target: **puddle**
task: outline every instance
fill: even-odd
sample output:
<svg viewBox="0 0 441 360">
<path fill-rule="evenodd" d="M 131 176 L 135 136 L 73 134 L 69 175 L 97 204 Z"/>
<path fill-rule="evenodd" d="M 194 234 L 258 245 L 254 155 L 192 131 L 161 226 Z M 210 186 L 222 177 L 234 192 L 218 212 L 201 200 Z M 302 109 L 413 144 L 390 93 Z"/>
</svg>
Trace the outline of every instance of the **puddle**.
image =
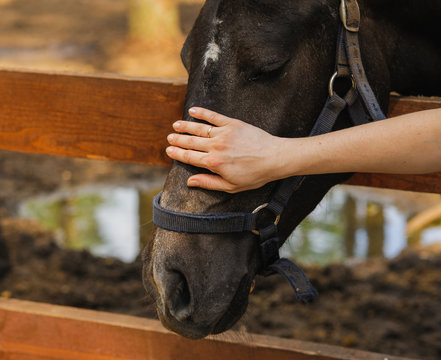
<svg viewBox="0 0 441 360">
<path fill-rule="evenodd" d="M 281 250 L 282 255 L 295 257 L 299 262 L 306 263 L 326 264 L 354 258 L 361 259 L 372 256 L 394 257 L 409 245 L 420 243 L 424 245 L 441 242 L 441 221 L 419 232 L 417 238 L 407 238 L 406 233 L 406 226 L 408 218 L 425 206 L 430 206 L 431 201 L 424 200 L 417 206 L 413 200 L 399 208 L 394 200 L 398 196 L 402 202 L 404 192 L 388 192 L 389 196 L 378 196 L 376 190 L 356 190 L 352 187 L 339 186 L 330 191 L 322 202 L 291 236 Z M 115 257 L 128 263 L 134 260 L 150 235 L 152 227 L 152 198 L 161 189 L 156 186 L 149 189 L 140 189 L 134 186 L 110 187 L 86 188 L 71 192 L 62 192 L 29 200 L 21 205 L 20 216 L 37 219 L 41 224 L 55 233 L 60 244 L 71 249 L 87 249 L 95 255 L 105 257 Z M 434 201 L 439 201 L 439 195 Z"/>
<path fill-rule="evenodd" d="M 441 202 L 439 195 L 410 193 L 401 191 L 371 189 L 358 187 L 338 186 L 329 192 L 318 206 L 291 235 L 280 251 L 283 256 L 292 256 L 302 263 L 313 263 L 322 265 L 334 262 L 339 262 L 349 259 L 362 259 L 379 256 L 392 259 L 408 246 L 417 245 L 428 245 L 441 242 L 441 213 L 438 220 L 430 224 L 417 233 L 410 236 L 406 234 L 407 221 L 417 213 L 436 204 Z"/>
<path fill-rule="evenodd" d="M 108 188 L 91 188 L 70 192 L 64 192 L 53 194 L 47 197 L 40 197 L 34 198 L 22 204 L 19 211 L 20 216 L 36 219 L 46 228 L 55 232 L 59 244 L 67 248 L 79 250 L 86 249 L 96 256 L 107 257 L 114 257 L 126 262 L 133 262 L 152 230 L 152 200 L 154 195 L 158 193 L 160 189 L 156 187 L 149 190 L 141 190 L 134 187 L 110 187 Z"/>
</svg>

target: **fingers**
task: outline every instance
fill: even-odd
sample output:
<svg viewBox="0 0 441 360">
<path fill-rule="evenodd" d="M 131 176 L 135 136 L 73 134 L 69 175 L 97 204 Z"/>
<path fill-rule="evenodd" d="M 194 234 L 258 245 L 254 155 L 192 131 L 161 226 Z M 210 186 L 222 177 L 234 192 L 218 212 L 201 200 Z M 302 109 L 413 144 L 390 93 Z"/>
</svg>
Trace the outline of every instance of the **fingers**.
<svg viewBox="0 0 441 360">
<path fill-rule="evenodd" d="M 206 156 L 206 153 L 192 150 L 187 150 L 177 147 L 171 146 L 166 149 L 167 155 L 171 158 L 178 161 L 198 167 L 206 168 L 206 165 L 204 161 L 204 157 Z"/>
<path fill-rule="evenodd" d="M 207 109 L 204 108 L 194 107 L 189 110 L 189 114 L 193 117 L 202 120 L 204 120 L 214 125 L 219 126 L 224 126 L 236 120 Z"/>
<path fill-rule="evenodd" d="M 218 191 L 222 191 L 232 193 L 239 192 L 234 185 L 225 180 L 221 177 L 217 175 L 202 174 L 198 174 L 193 176 L 188 179 L 187 185 L 190 187 L 199 187 L 204 189 Z"/>
<path fill-rule="evenodd" d="M 174 130 L 181 133 L 186 133 L 200 137 L 204 137 L 209 138 L 215 136 L 216 132 L 219 132 L 216 127 L 224 126 L 233 122 L 239 122 L 239 120 L 233 119 L 223 115 L 217 113 L 207 109 L 196 107 L 194 107 L 189 110 L 191 116 L 197 119 L 204 120 L 216 126 L 214 128 L 210 125 L 194 122 L 181 120 L 174 123 L 173 126 Z"/>
<path fill-rule="evenodd" d="M 211 125 L 204 124 L 193 122 L 181 120 L 174 123 L 173 126 L 174 130 L 181 133 L 186 133 L 200 137 L 206 137 L 204 138 L 213 137 L 215 131 L 214 129 Z M 211 131 L 210 132 L 210 128 L 213 128 Z"/>
<path fill-rule="evenodd" d="M 171 145 L 187 149 L 195 150 L 200 151 L 206 151 L 209 149 L 208 146 L 209 139 L 207 138 L 188 135 L 176 134 L 171 134 L 166 138 Z"/>
</svg>

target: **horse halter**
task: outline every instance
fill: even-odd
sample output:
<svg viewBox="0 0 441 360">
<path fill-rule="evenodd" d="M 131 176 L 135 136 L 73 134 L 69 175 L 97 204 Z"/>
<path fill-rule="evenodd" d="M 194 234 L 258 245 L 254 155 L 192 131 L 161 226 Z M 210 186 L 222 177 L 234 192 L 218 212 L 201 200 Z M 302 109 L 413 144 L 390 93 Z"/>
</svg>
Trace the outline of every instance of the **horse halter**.
<svg viewBox="0 0 441 360">
<path fill-rule="evenodd" d="M 241 232 L 252 232 L 258 237 L 261 262 L 259 273 L 266 276 L 278 273 L 285 277 L 293 288 L 299 301 L 306 303 L 316 298 L 317 293 L 302 270 L 290 260 L 279 257 L 279 249 L 281 242 L 279 238 L 277 225 L 283 212 L 289 201 L 296 193 L 307 176 L 295 176 L 277 182 L 269 201 L 259 206 L 252 213 L 242 212 L 235 212 L 203 214 L 184 213 L 166 209 L 160 205 L 161 193 L 154 198 L 153 207 L 153 221 L 157 226 L 166 230 L 183 233 L 196 233 L 205 234 Z M 360 10 L 356 0 L 341 0 L 340 11 L 341 24 L 338 36 L 335 72 L 329 81 L 329 96 L 309 136 L 314 136 L 331 132 L 340 113 L 347 107 L 352 124 L 358 125 L 372 121 L 386 119 L 372 90 L 367 79 L 362 63 L 358 35 L 360 24 Z M 352 79 L 352 86 L 345 96 L 341 97 L 334 92 L 334 80 L 340 76 Z M 259 214 L 264 210 L 273 214 L 274 221 L 264 226 L 258 225 Z"/>
</svg>

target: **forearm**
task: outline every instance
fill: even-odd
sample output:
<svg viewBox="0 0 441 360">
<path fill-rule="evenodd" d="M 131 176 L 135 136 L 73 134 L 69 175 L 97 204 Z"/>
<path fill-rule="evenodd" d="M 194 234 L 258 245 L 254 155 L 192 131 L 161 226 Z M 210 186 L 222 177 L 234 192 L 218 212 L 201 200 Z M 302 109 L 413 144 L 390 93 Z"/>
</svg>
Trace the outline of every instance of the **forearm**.
<svg viewBox="0 0 441 360">
<path fill-rule="evenodd" d="M 441 108 L 402 116 L 309 138 L 293 139 L 284 139 L 280 154 L 282 161 L 278 171 L 278 177 L 282 178 L 290 175 L 351 172 L 402 173 L 427 173 L 441 171 Z"/>
</svg>

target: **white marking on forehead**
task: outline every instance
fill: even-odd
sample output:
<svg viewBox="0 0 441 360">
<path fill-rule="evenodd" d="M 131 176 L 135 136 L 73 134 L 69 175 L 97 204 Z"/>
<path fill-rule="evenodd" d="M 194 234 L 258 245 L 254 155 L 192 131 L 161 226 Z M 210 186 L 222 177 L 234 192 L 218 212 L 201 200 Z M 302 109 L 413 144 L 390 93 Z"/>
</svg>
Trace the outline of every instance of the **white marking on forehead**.
<svg viewBox="0 0 441 360">
<path fill-rule="evenodd" d="M 207 65 L 209 60 L 213 61 L 214 62 L 218 61 L 221 50 L 218 44 L 215 42 L 214 35 L 213 36 L 213 37 L 207 46 L 206 52 L 205 52 L 203 61 L 204 67 L 204 69 Z M 221 24 L 222 24 L 223 21 L 217 18 L 216 18 L 213 23 L 214 27 L 215 27 L 214 32 L 215 34 L 217 31 L 216 27 Z"/>
<path fill-rule="evenodd" d="M 221 54 L 221 50 L 220 48 L 213 39 L 212 39 L 209 44 L 208 43 L 207 49 L 204 55 L 204 67 L 206 67 L 208 63 L 209 60 L 216 62 L 219 58 L 220 52 Z"/>
</svg>

